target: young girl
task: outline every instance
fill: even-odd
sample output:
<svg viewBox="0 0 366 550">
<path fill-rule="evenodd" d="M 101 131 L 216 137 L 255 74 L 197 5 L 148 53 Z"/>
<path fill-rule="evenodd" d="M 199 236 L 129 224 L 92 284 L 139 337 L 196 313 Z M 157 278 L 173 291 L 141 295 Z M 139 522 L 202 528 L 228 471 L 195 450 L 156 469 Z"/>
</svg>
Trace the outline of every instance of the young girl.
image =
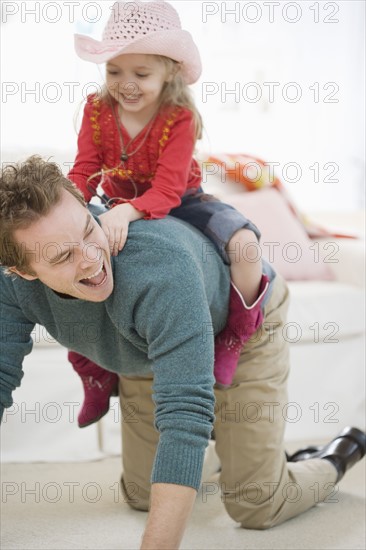
<svg viewBox="0 0 366 550">
<path fill-rule="evenodd" d="M 189 33 L 181 29 L 179 17 L 174 8 L 166 2 L 135 2 L 115 2 L 101 42 L 79 35 L 74 36 L 76 52 L 84 60 L 106 64 L 106 85 L 102 93 L 88 96 L 78 140 L 78 153 L 69 177 L 82 191 L 87 202 L 96 195 L 98 184 L 102 189 L 102 199 L 110 210 L 100 216 L 100 222 L 107 236 L 112 254 L 116 255 L 124 247 L 130 223 L 142 218 L 148 220 L 163 218 L 169 214 L 192 224 L 204 233 L 213 243 L 225 262 L 230 265 L 232 279 L 227 326 L 215 339 L 215 361 L 214 372 L 217 384 L 225 387 L 231 384 L 242 346 L 262 323 L 262 306 L 269 282 L 267 275 L 262 273 L 262 264 L 253 245 L 258 242 L 260 235 L 256 227 L 234 209 L 202 191 L 199 166 L 193 157 L 195 142 L 201 135 L 201 119 L 188 90 L 188 85 L 197 81 L 201 73 L 201 65 L 199 53 Z M 84 357 L 70 350 L 69 358 L 74 368 L 82 378 L 86 398 L 78 418 L 79 426 L 84 427 L 96 421 L 108 411 L 110 395 L 117 393 L 118 377 L 102 369 Z M 254 249 L 254 257 L 249 257 L 249 251 Z M 204 249 L 202 254 L 213 253 Z"/>
</svg>

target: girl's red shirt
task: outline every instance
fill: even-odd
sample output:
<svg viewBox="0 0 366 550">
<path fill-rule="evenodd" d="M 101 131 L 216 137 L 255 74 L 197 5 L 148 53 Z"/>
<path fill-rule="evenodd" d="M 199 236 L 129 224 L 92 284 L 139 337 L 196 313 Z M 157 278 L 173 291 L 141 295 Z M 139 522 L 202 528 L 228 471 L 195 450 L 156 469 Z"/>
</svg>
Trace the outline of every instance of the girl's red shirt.
<svg viewBox="0 0 366 550">
<path fill-rule="evenodd" d="M 165 217 L 171 209 L 180 205 L 182 196 L 189 190 L 197 190 L 201 183 L 201 172 L 197 162 L 193 157 L 195 141 L 195 132 L 192 112 L 184 107 L 168 106 L 159 111 L 152 123 L 147 125 L 132 141 L 126 129 L 120 124 L 124 147 L 129 143 L 126 154 L 136 152 L 123 163 L 120 158 L 123 151 L 117 124 L 119 120 L 117 104 L 113 106 L 93 95 L 88 97 L 78 138 L 78 150 L 73 168 L 69 172 L 68 176 L 82 192 L 87 202 L 91 200 L 100 184 L 105 194 L 110 198 L 118 197 L 123 202 L 130 202 L 138 210 L 144 212 L 144 219 L 156 219 Z M 136 185 L 137 195 L 132 182 L 131 178 Z M 100 177 L 103 169 L 104 175 Z"/>
</svg>

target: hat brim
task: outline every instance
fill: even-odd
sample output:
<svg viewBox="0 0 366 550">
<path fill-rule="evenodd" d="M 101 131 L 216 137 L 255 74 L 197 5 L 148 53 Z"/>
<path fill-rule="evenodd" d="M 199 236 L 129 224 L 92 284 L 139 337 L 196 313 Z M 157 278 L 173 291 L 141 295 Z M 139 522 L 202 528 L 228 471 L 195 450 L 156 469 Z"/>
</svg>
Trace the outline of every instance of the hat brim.
<svg viewBox="0 0 366 550">
<path fill-rule="evenodd" d="M 74 39 L 75 50 L 78 56 L 83 60 L 99 64 L 107 62 L 116 57 L 123 54 L 150 54 L 166 56 L 182 64 L 182 72 L 184 80 L 188 84 L 192 84 L 198 80 L 202 71 L 201 61 L 199 52 L 189 32 L 184 30 L 173 31 L 159 31 L 136 40 L 126 46 L 122 46 L 109 41 L 99 41 L 83 35 L 75 34 Z"/>
</svg>

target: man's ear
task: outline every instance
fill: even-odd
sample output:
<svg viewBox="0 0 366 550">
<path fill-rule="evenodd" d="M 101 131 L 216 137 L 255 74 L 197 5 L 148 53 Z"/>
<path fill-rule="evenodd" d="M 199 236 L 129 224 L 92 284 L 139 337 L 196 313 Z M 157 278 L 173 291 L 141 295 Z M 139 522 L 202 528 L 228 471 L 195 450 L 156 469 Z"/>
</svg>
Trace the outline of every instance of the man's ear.
<svg viewBox="0 0 366 550">
<path fill-rule="evenodd" d="M 19 271 L 15 266 L 8 268 L 8 271 L 17 275 L 26 280 L 28 280 L 30 281 L 38 279 L 38 277 L 36 276 L 34 276 L 22 271 Z"/>
</svg>

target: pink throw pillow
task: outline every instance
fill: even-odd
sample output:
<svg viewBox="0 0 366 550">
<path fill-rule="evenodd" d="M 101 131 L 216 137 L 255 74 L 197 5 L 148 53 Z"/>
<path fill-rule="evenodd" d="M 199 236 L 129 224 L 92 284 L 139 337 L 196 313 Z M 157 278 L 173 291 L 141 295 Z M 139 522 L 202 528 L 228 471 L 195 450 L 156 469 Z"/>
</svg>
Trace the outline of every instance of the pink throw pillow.
<svg viewBox="0 0 366 550">
<path fill-rule="evenodd" d="M 260 243 L 263 256 L 272 266 L 278 272 L 287 280 L 335 280 L 329 267 L 318 255 L 318 250 L 313 241 L 309 238 L 302 225 L 293 213 L 279 191 L 273 187 L 250 193 L 241 193 L 225 197 L 223 201 L 231 205 L 248 218 L 257 226 L 261 233 L 261 239 Z"/>
</svg>

